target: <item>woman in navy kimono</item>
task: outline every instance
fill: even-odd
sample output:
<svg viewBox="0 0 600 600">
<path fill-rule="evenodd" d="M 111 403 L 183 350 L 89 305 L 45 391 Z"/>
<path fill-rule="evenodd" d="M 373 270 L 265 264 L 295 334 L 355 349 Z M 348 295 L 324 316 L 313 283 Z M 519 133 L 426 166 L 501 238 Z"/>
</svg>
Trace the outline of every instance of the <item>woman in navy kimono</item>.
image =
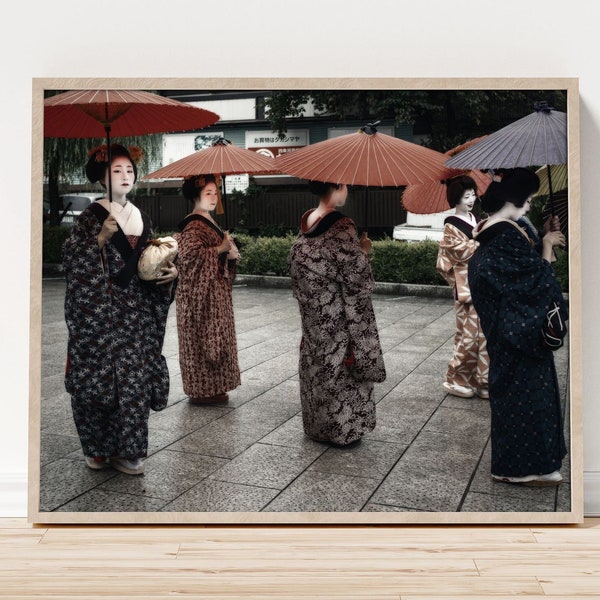
<svg viewBox="0 0 600 600">
<path fill-rule="evenodd" d="M 492 476 L 495 480 L 528 485 L 555 485 L 563 481 L 560 472 L 562 460 L 566 454 L 559 393 L 553 350 L 560 346 L 566 331 L 567 308 L 550 261 L 554 246 L 564 246 L 565 240 L 561 231 L 550 231 L 543 237 L 541 257 L 526 232 L 516 223 L 527 211 L 533 195 L 539 187 L 539 177 L 528 169 L 513 169 L 505 173 L 500 181 L 493 181 L 482 198 L 482 209 L 491 216 L 477 226 L 473 236 L 480 244 L 469 262 L 468 276 L 472 299 L 486 337 L 490 360 L 489 379 L 489 393 L 491 409 Z"/>
<path fill-rule="evenodd" d="M 104 197 L 91 204 L 79 217 L 63 247 L 63 266 L 66 277 L 65 318 L 69 333 L 65 385 L 71 399 L 73 414 L 87 466 L 92 469 L 102 469 L 109 465 L 125 474 L 136 475 L 143 473 L 148 441 L 148 421 L 150 409 L 161 410 L 168 403 L 169 375 L 165 358 L 161 355 L 168 310 L 172 299 L 172 283 L 177 276 L 177 270 L 173 262 L 163 269 L 163 275 L 153 282 L 141 281 L 137 275 L 137 263 L 147 240 L 152 236 L 150 219 L 126 199 L 137 178 L 137 167 L 129 150 L 115 143 L 111 148 L 111 163 L 109 168 L 106 144 L 92 149 L 85 170 L 91 183 L 100 181 L 105 189 L 111 176 L 112 201 Z"/>
</svg>

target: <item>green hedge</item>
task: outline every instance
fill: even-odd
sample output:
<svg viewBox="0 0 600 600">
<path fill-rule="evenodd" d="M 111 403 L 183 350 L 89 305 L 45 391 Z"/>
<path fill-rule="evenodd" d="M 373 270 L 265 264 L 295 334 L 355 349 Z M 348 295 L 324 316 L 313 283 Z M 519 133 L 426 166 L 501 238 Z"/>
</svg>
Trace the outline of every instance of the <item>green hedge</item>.
<svg viewBox="0 0 600 600">
<path fill-rule="evenodd" d="M 408 283 L 430 285 L 446 285 L 445 281 L 437 272 L 435 267 L 439 243 L 432 241 L 409 243 L 388 239 L 373 242 L 371 260 L 375 281 L 394 283 Z M 287 256 L 296 237 L 294 233 L 283 237 L 253 237 L 247 234 L 233 234 L 242 255 L 237 271 L 242 274 L 287 276 Z M 44 226 L 43 239 L 43 262 L 52 264 L 61 263 L 61 247 L 69 232 L 69 228 Z M 560 249 L 556 250 L 557 261 L 553 263 L 562 290 L 568 293 L 568 253 Z M 172 234 L 172 232 L 157 232 L 157 236 L 161 237 Z"/>
<path fill-rule="evenodd" d="M 60 264 L 62 261 L 62 246 L 70 232 L 70 228 L 44 225 L 43 230 L 43 241 L 42 245 L 43 259 L 43 263 L 52 264 Z"/>
<path fill-rule="evenodd" d="M 373 242 L 372 247 L 371 263 L 375 281 L 398 283 L 406 283 L 432 285 L 446 285 L 445 281 L 436 270 L 435 266 L 439 247 L 437 242 L 429 241 L 410 243 L 390 239 L 386 240 Z"/>
</svg>

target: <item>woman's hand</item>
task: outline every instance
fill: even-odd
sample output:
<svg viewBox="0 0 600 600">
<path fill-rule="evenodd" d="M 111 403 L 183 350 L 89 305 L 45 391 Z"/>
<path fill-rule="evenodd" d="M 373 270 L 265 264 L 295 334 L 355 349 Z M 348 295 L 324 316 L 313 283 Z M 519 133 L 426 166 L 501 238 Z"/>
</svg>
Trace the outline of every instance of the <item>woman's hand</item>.
<svg viewBox="0 0 600 600">
<path fill-rule="evenodd" d="M 543 225 L 543 233 L 545 234 L 552 231 L 560 231 L 560 218 L 556 215 L 552 215 L 554 216 L 549 216 L 546 220 Z"/>
<path fill-rule="evenodd" d="M 217 250 L 219 254 L 225 253 L 229 253 L 232 248 L 233 244 L 233 242 L 228 232 L 225 232 L 223 240 L 219 246 L 217 246 Z"/>
<path fill-rule="evenodd" d="M 555 261 L 556 257 L 553 250 L 554 246 L 559 246 L 564 247 L 566 244 L 565 236 L 559 231 L 548 231 L 542 239 L 542 258 L 551 263 Z"/>
<path fill-rule="evenodd" d="M 359 242 L 362 250 L 367 254 L 371 253 L 372 246 L 372 242 L 368 236 L 366 231 L 365 230 L 362 234 Z"/>
<path fill-rule="evenodd" d="M 174 263 L 170 261 L 168 261 L 167 265 L 161 269 L 162 273 L 155 281 L 157 285 L 162 285 L 170 283 L 176 279 L 178 275 L 178 270 Z"/>
<path fill-rule="evenodd" d="M 102 249 L 105 245 L 112 237 L 118 228 L 117 222 L 115 218 L 112 214 L 110 214 L 104 221 L 100 232 L 97 237 L 99 248 Z"/>
<path fill-rule="evenodd" d="M 549 247 L 559 246 L 564 247 L 566 242 L 565 237 L 560 231 L 561 230 L 556 231 L 552 230 L 545 234 L 542 240 L 544 246 L 548 245 Z"/>
<path fill-rule="evenodd" d="M 241 256 L 240 255 L 239 250 L 236 245 L 232 238 L 231 240 L 231 248 L 228 253 L 227 255 L 227 259 L 230 260 L 239 260 Z"/>
</svg>

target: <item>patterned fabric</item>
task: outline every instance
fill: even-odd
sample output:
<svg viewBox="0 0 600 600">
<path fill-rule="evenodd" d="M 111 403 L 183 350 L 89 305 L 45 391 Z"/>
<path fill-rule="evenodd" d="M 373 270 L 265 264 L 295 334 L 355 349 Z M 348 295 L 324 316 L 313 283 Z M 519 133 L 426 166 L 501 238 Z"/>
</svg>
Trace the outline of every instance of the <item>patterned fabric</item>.
<svg viewBox="0 0 600 600">
<path fill-rule="evenodd" d="M 226 261 L 226 255 L 219 256 L 215 248 L 222 242 L 224 235 L 220 228 L 207 219 L 199 215 L 191 215 L 180 224 L 181 232 L 174 235 L 179 245 L 177 264 L 179 275 L 176 293 L 176 306 L 179 348 L 179 359 L 184 391 L 190 398 L 201 398 L 221 394 L 240 386 L 241 380 L 238 359 L 232 296 L 232 285 L 236 269 L 236 260 Z"/>
<path fill-rule="evenodd" d="M 456 319 L 456 331 L 452 357 L 448 365 L 446 382 L 475 389 L 488 388 L 489 361 L 485 337 L 481 329 L 477 312 L 473 307 L 468 279 L 468 264 L 479 244 L 472 237 L 473 227 L 457 216 L 445 219 L 444 235 L 439 247 L 436 268 L 454 290 Z"/>
<path fill-rule="evenodd" d="M 486 337 L 490 359 L 489 388 L 491 411 L 492 474 L 517 477 L 535 474 L 545 474 L 559 469 L 566 452 L 563 431 L 559 392 L 553 353 L 544 343 L 541 331 L 549 309 L 555 301 L 559 307 L 563 320 L 567 320 L 567 309 L 558 283 L 550 263 L 542 259 L 523 230 L 512 221 L 501 220 L 491 224 L 483 223 L 474 236 L 481 244 L 469 262 L 469 281 L 474 305 L 479 315 L 482 328 Z"/>
<path fill-rule="evenodd" d="M 171 300 L 169 289 L 142 282 L 127 268 L 150 233 L 148 220 L 143 239 L 133 238 L 135 249 L 131 245 L 120 228 L 100 252 L 96 239 L 107 213 L 102 207 L 93 205 L 81 214 L 63 247 L 63 265 L 66 277 L 65 318 L 69 333 L 65 387 L 71 396 L 73 415 L 85 456 L 118 456 L 129 460 L 146 457 L 148 437 L 148 419 L 150 408 L 162 409 L 168 401 L 169 376 L 165 358 L 161 355 L 168 310 Z"/>
<path fill-rule="evenodd" d="M 306 221 L 312 210 L 304 214 L 301 232 L 290 251 L 288 263 L 294 297 L 298 300 L 302 329 L 299 362 L 300 390 L 304 431 L 312 439 L 346 445 L 359 439 L 366 433 L 374 429 L 376 421 L 375 404 L 373 400 L 373 381 L 379 382 L 385 380 L 385 368 L 371 298 L 374 282 L 367 255 L 361 250 L 356 229 L 353 222 L 336 211 L 325 216 L 310 229 L 306 228 Z"/>
</svg>

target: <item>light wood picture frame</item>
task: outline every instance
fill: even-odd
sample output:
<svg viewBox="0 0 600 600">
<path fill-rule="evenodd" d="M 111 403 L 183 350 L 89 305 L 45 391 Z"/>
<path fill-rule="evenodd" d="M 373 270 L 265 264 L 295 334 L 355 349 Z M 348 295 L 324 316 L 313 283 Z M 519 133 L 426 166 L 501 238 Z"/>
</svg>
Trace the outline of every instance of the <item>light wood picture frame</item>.
<svg viewBox="0 0 600 600">
<path fill-rule="evenodd" d="M 137 524 L 379 525 L 402 524 L 566 524 L 583 522 L 582 326 L 579 155 L 579 95 L 577 78 L 290 78 L 41 78 L 32 80 L 32 127 L 30 321 L 28 521 L 35 524 L 106 523 Z M 149 460 L 146 475 L 136 478 L 135 488 L 128 487 L 118 491 L 84 466 L 76 432 L 72 426 L 69 398 L 60 382 L 64 371 L 58 367 L 66 358 L 66 345 L 52 340 L 66 339 L 65 329 L 58 325 L 43 338 L 44 291 L 42 274 L 44 151 L 44 92 L 73 89 L 182 90 L 457 90 L 562 90 L 566 91 L 568 128 L 569 330 L 566 354 L 566 419 L 568 482 L 555 489 L 554 505 L 549 499 L 547 488 L 521 488 L 502 483 L 514 492 L 501 494 L 499 501 L 487 499 L 490 509 L 463 510 L 419 508 L 417 499 L 405 507 L 368 500 L 357 510 L 301 510 L 263 509 L 300 475 L 283 476 L 272 485 L 266 477 L 256 487 L 242 477 L 237 481 L 222 481 L 221 495 L 231 491 L 232 506 L 218 510 L 162 510 L 175 499 L 158 498 L 153 505 L 151 491 L 144 490 L 144 481 L 152 467 Z M 367 499 L 382 498 L 377 492 L 381 485 L 364 474 L 366 467 L 390 473 L 404 450 L 397 449 L 395 457 L 383 459 L 386 441 L 370 444 L 382 452 L 368 449 L 368 438 L 361 446 L 362 454 L 331 453 L 326 467 L 312 470 L 312 493 L 357 495 L 363 489 Z M 252 488 L 272 491 L 271 499 L 256 510 L 239 510 L 235 498 L 253 492 Z M 305 474 L 326 449 L 303 456 L 301 446 L 283 446 L 291 460 L 306 461 L 301 472 Z M 176 495 L 183 496 L 234 457 L 212 456 L 210 470 Z M 127 505 L 132 496 L 144 497 L 148 506 L 160 507 L 153 510 L 126 510 L 110 508 Z M 56 370 L 48 389 L 41 375 L 49 355 Z M 246 464 L 262 470 L 268 465 L 262 462 L 270 453 L 248 457 Z M 439 486 L 445 487 L 449 473 L 438 465 L 431 466 L 440 469 Z M 362 473 L 355 477 L 347 462 L 363 463 Z M 94 489 L 104 510 L 92 510 Z M 406 486 L 417 489 L 423 480 L 418 475 Z M 42 496 L 54 493 L 58 494 L 56 502 L 42 502 Z M 297 390 L 297 376 L 291 376 L 287 390 Z M 295 419 L 295 430 L 302 431 L 298 413 L 283 420 Z M 51 446 L 48 461 L 42 464 L 42 450 Z M 456 423 L 456 419 L 444 423 L 442 418 L 439 431 Z M 481 477 L 481 495 L 491 485 Z M 265 403 L 278 401 L 277 393 L 267 396 Z M 438 387 L 440 391 L 444 373 L 440 370 Z M 178 404 L 188 402 L 182 391 Z M 64 498 L 60 492 L 70 486 L 70 492 Z M 294 507 L 293 499 L 279 506 Z M 113 471 L 111 477 L 128 478 Z M 396 487 L 407 482 L 398 477 Z M 396 383 L 384 391 L 391 394 Z M 449 311 L 453 312 L 452 300 L 448 300 Z M 54 308 L 61 298 L 53 297 Z M 477 464 L 486 457 L 479 455 Z"/>
</svg>

